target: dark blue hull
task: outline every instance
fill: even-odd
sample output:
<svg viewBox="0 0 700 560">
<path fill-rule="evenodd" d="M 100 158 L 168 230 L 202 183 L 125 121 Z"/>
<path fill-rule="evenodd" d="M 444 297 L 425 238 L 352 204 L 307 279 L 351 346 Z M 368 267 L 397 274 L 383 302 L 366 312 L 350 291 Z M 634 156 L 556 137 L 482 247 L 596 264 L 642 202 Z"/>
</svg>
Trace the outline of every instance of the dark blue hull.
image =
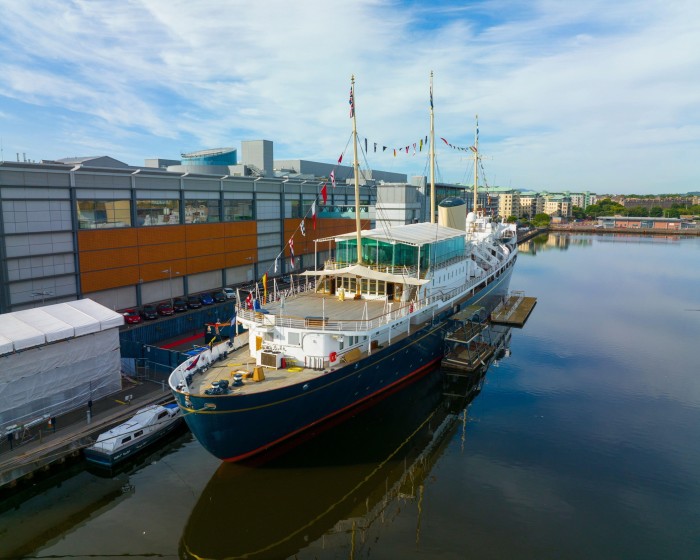
<svg viewBox="0 0 700 560">
<path fill-rule="evenodd" d="M 476 303 L 488 307 L 507 293 L 513 262 L 499 277 L 467 300 L 445 312 L 434 321 L 404 338 L 384 347 L 373 349 L 370 356 L 327 373 L 320 373 L 316 379 L 274 390 L 244 395 L 206 396 L 175 394 L 189 428 L 204 447 L 215 456 L 227 461 L 239 461 L 253 456 L 296 436 L 312 427 L 352 410 L 425 374 L 438 365 L 444 353 L 444 321 L 455 311 Z M 206 403 L 215 404 L 216 408 L 205 408 Z"/>
</svg>

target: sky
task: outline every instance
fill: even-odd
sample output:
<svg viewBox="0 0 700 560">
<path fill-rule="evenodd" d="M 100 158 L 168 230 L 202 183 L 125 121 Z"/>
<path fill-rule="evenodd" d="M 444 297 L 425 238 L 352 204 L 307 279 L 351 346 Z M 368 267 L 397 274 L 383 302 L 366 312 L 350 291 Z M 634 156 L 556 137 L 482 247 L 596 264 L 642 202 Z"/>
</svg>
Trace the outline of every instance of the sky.
<svg viewBox="0 0 700 560">
<path fill-rule="evenodd" d="M 472 183 L 473 165 L 468 148 L 475 144 L 476 116 L 486 185 L 538 190 L 628 194 L 683 193 L 700 190 L 700 5 L 696 0 L 537 0 L 422 0 L 189 0 L 0 0 L 0 141 L 5 161 L 50 159 L 108 155 L 131 165 L 143 165 L 146 158 L 179 159 L 182 152 L 221 147 L 239 148 L 242 140 L 272 140 L 275 159 L 304 159 L 334 164 L 343 153 L 343 164 L 352 163 L 352 119 L 348 118 L 351 76 L 355 75 L 355 106 L 362 167 L 418 175 L 429 175 L 427 149 L 420 150 L 420 141 L 430 134 L 430 76 L 432 71 L 437 181 Z"/>
</svg>

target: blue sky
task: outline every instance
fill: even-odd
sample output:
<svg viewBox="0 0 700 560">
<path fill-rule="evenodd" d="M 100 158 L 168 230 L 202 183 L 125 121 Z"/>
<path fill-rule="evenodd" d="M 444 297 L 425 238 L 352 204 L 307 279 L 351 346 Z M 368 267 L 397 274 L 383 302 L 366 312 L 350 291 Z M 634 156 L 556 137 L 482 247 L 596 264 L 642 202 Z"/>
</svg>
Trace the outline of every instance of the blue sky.
<svg viewBox="0 0 700 560">
<path fill-rule="evenodd" d="M 0 133 L 4 160 L 15 160 L 18 152 L 33 160 L 106 154 L 136 166 L 151 157 L 178 159 L 181 152 L 225 146 L 240 148 L 241 140 L 272 139 L 276 159 L 308 159 L 333 163 L 345 151 L 352 130 L 347 108 L 351 74 L 355 74 L 358 133 L 370 146 L 362 166 L 416 175 L 428 173 L 426 151 L 413 154 L 412 144 L 429 134 L 429 74 L 433 70 L 438 179 L 447 182 L 471 182 L 471 163 L 464 152 L 449 148 L 439 138 L 466 149 L 473 144 L 475 115 L 479 114 L 480 144 L 488 184 L 540 190 L 588 190 L 600 193 L 674 193 L 700 190 L 700 2 L 689 0 L 492 1 L 262 0 L 124 0 L 117 2 L 78 0 L 0 0 Z M 393 158 L 393 149 L 409 145 L 409 152 Z M 389 149 L 373 153 L 374 142 Z M 342 163 L 352 160 L 347 151 Z"/>
</svg>

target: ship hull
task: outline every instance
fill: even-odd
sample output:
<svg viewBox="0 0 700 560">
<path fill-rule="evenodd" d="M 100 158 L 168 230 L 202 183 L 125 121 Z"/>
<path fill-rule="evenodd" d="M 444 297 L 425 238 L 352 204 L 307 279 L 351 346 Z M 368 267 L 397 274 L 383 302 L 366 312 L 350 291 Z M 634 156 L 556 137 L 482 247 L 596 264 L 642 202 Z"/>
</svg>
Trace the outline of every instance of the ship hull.
<svg viewBox="0 0 700 560">
<path fill-rule="evenodd" d="M 403 339 L 372 350 L 370 356 L 328 372 L 320 372 L 317 378 L 277 389 L 245 395 L 203 396 L 174 393 L 190 429 L 203 446 L 212 454 L 226 461 L 241 461 L 262 453 L 315 427 L 349 412 L 424 375 L 439 364 L 444 352 L 444 320 L 464 307 L 477 304 L 489 309 L 507 293 L 514 261 L 500 276 L 471 297 L 454 306 Z M 213 401 L 216 408 L 210 408 Z"/>
</svg>

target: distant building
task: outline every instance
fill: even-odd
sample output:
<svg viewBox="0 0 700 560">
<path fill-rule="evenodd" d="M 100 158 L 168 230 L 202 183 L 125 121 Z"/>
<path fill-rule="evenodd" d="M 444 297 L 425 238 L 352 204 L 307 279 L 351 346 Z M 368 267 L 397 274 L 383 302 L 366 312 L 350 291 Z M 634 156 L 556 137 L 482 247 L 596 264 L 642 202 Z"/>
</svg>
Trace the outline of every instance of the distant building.
<svg viewBox="0 0 700 560">
<path fill-rule="evenodd" d="M 664 197 L 642 198 L 633 198 L 622 196 L 615 197 L 612 199 L 627 208 L 635 208 L 640 207 L 649 210 L 654 207 L 665 209 L 672 208 L 674 204 L 684 207 L 693 205 L 693 197 Z"/>
<path fill-rule="evenodd" d="M 693 222 L 676 218 L 650 217 L 633 217 L 611 216 L 597 218 L 599 227 L 606 228 L 639 229 L 670 230 L 697 229 L 697 224 Z"/>
<path fill-rule="evenodd" d="M 520 193 L 520 217 L 525 217 L 531 219 L 538 214 L 544 213 L 544 198 L 539 193 L 530 191 L 525 191 Z"/>
</svg>

